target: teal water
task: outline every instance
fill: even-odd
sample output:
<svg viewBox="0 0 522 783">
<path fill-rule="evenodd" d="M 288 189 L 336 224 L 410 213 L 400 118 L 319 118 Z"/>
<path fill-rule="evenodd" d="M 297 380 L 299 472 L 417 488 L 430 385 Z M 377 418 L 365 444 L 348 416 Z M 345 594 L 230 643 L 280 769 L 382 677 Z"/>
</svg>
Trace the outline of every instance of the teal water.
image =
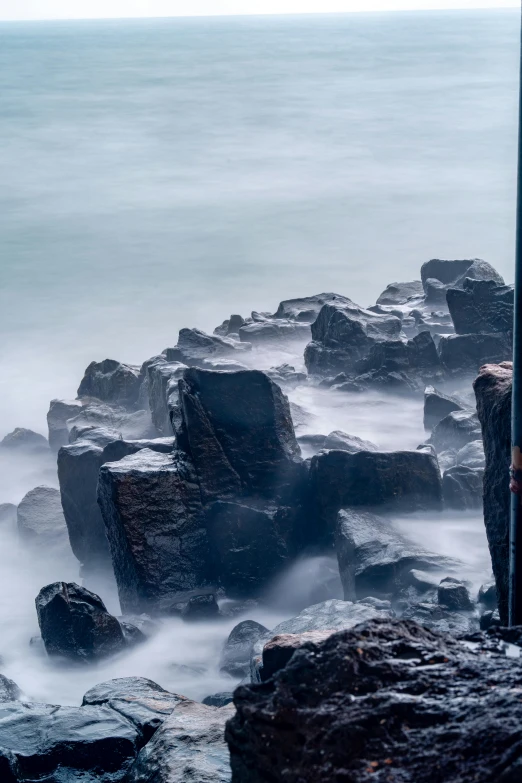
<svg viewBox="0 0 522 783">
<path fill-rule="evenodd" d="M 391 280 L 416 278 L 420 264 L 429 257 L 484 257 L 512 279 L 518 31 L 516 11 L 309 17 L 13 24 L 0 26 L 0 435 L 18 425 L 45 431 L 44 415 L 51 396 L 73 396 L 84 367 L 93 359 L 111 357 L 137 363 L 174 342 L 181 326 L 212 328 L 231 312 L 274 309 L 280 299 L 332 289 L 368 305 Z"/>
</svg>

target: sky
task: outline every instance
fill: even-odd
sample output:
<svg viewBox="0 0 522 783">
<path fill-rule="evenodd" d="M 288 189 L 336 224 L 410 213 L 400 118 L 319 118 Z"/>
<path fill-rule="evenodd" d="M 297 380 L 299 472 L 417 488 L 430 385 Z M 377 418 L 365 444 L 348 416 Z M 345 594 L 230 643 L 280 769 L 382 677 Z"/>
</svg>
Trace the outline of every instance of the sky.
<svg viewBox="0 0 522 783">
<path fill-rule="evenodd" d="M 412 10 L 519 7 L 521 0 L 0 0 L 0 20 L 61 19 L 139 17 L 195 16 L 204 15 L 307 13 Z"/>
</svg>

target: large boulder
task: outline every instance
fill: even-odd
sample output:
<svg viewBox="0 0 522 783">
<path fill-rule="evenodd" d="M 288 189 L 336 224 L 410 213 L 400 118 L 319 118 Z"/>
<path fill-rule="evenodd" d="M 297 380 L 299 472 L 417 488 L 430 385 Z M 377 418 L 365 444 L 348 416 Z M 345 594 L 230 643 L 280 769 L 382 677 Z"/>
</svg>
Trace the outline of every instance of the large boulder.
<svg viewBox="0 0 522 783">
<path fill-rule="evenodd" d="M 17 525 L 20 538 L 29 545 L 40 548 L 49 548 L 65 551 L 70 551 L 67 528 L 64 517 L 59 490 L 46 486 L 39 486 L 27 493 L 19 504 L 17 511 Z"/>
<path fill-rule="evenodd" d="M 425 292 L 428 293 L 430 289 L 429 281 L 435 281 L 441 284 L 445 291 L 450 287 L 462 289 L 467 278 L 478 280 L 490 280 L 499 285 L 504 285 L 504 280 L 490 264 L 480 259 L 458 260 L 432 259 L 423 264 L 421 268 L 421 278 Z"/>
<path fill-rule="evenodd" d="M 138 399 L 141 382 L 140 367 L 124 364 L 114 360 L 107 359 L 101 362 L 93 362 L 88 366 L 78 389 L 78 398 L 95 398 L 104 402 L 116 404 L 131 409 L 135 406 Z"/>
<path fill-rule="evenodd" d="M 448 307 L 457 334 L 466 334 L 479 333 L 490 334 L 498 332 L 507 333 L 513 330 L 513 313 L 514 291 L 512 286 L 498 285 L 494 280 L 479 280 L 465 279 L 462 289 L 450 288 L 446 293 Z"/>
<path fill-rule="evenodd" d="M 48 452 L 49 448 L 49 444 L 46 438 L 40 434 L 29 429 L 21 428 L 15 428 L 12 432 L 8 433 L 0 442 L 0 449 L 7 450 L 19 453 L 21 452 L 28 453 Z"/>
<path fill-rule="evenodd" d="M 436 457 L 425 451 L 372 452 L 364 451 L 352 454 L 345 451 L 334 450 L 321 452 L 312 457 L 310 471 L 311 508 L 316 527 L 315 534 L 318 540 L 331 540 L 335 526 L 338 511 L 344 507 L 386 508 L 415 511 L 441 508 L 442 500 L 441 477 Z"/>
<path fill-rule="evenodd" d="M 442 576 L 458 567 L 460 563 L 429 551 L 415 544 L 396 531 L 390 520 L 373 514 L 352 509 L 346 509 L 339 512 L 335 534 L 335 541 L 341 579 L 343 586 L 345 600 L 354 600 L 372 596 L 388 598 L 395 598 L 410 581 L 409 572 L 413 569 L 438 572 Z"/>
<path fill-rule="evenodd" d="M 329 375 L 341 372 L 351 372 L 355 368 L 356 362 L 366 357 L 376 342 L 398 338 L 401 331 L 401 319 L 388 314 L 378 314 L 360 307 L 347 298 L 344 301 L 326 304 L 322 308 L 312 326 L 312 342 L 308 344 L 305 350 L 305 362 L 309 373 L 320 375 Z"/>
<path fill-rule="evenodd" d="M 0 503 L 0 529 L 5 532 L 6 530 L 11 531 L 15 529 L 17 522 L 17 506 L 10 503 Z"/>
<path fill-rule="evenodd" d="M 439 350 L 441 362 L 445 370 L 450 376 L 465 375 L 475 375 L 484 364 L 502 362 L 510 359 L 512 354 L 512 347 L 510 337 L 504 333 L 498 332 L 490 334 L 460 334 L 441 337 L 439 344 Z"/>
<path fill-rule="evenodd" d="M 486 781 L 513 783 L 520 778 L 521 758 L 518 729 L 522 720 L 522 703 L 519 698 L 520 666 L 482 636 L 473 648 L 407 621 L 373 621 L 334 635 L 318 643 L 308 642 L 292 657 L 286 667 L 262 685 L 242 685 L 233 695 L 237 712 L 227 725 L 226 738 L 230 748 L 233 783 L 264 783 L 280 781 L 287 783 L 313 783 L 340 780 L 361 783 L 392 780 L 409 782 Z"/>
<path fill-rule="evenodd" d="M 187 783 L 192 780 L 196 783 L 230 783 L 230 763 L 228 749 L 224 739 L 225 723 L 234 713 L 234 706 L 214 707 L 187 700 L 180 702 L 140 753 L 129 777 L 129 783 Z"/>
<path fill-rule="evenodd" d="M 416 300 L 424 296 L 424 291 L 422 282 L 417 280 L 409 282 L 397 282 L 389 284 L 377 299 L 377 305 L 385 305 L 389 306 L 406 304 L 410 300 Z"/>
<path fill-rule="evenodd" d="M 434 428 L 428 442 L 433 445 L 438 452 L 448 449 L 460 450 L 471 442 L 481 438 L 481 433 L 480 423 L 477 415 L 474 411 L 466 410 L 457 410 L 450 413 L 442 419 L 439 422 Z"/>
<path fill-rule="evenodd" d="M 36 599 L 36 607 L 41 634 L 47 653 L 52 656 L 58 656 L 80 662 L 91 662 L 121 651 L 126 645 L 125 637 L 119 621 L 108 613 L 103 601 L 96 595 L 74 583 L 57 582 L 43 587 Z"/>
<path fill-rule="evenodd" d="M 279 388 L 263 373 L 257 370 L 223 373 L 190 368 L 179 383 L 182 418 L 180 445 L 190 454 L 196 469 L 204 502 L 221 499 L 232 499 L 240 496 L 273 498 L 284 494 L 293 487 L 301 471 L 300 450 L 296 440 L 288 400 Z"/>
<path fill-rule="evenodd" d="M 98 485 L 98 498 L 105 524 L 123 613 L 159 612 L 171 610 L 177 599 L 177 593 L 207 584 L 209 579 L 207 534 L 204 523 L 200 491 L 195 470 L 190 460 L 181 453 L 162 454 L 146 448 L 119 461 L 105 464 L 100 469 Z"/>
<path fill-rule="evenodd" d="M 426 380 L 436 378 L 441 375 L 441 364 L 435 343 L 430 331 L 423 331 L 407 341 L 395 340 L 380 341 L 374 344 L 371 348 L 367 358 L 358 365 L 365 373 L 380 370 L 403 373 L 408 377 Z"/>
<path fill-rule="evenodd" d="M 497 589 L 499 611 L 502 624 L 507 624 L 508 616 L 509 539 L 510 496 L 509 485 L 510 477 L 509 473 L 511 458 L 511 418 L 512 364 L 506 363 L 498 366 L 492 365 L 483 367 L 474 384 L 478 414 L 482 429 L 486 464 L 484 478 L 484 518 L 488 542 Z"/>
<path fill-rule="evenodd" d="M 239 330 L 239 337 L 241 341 L 254 345 L 259 344 L 273 343 L 277 344 L 283 341 L 306 341 L 310 340 L 311 332 L 309 324 L 286 320 L 275 320 L 269 319 L 269 320 L 243 325 Z"/>
<path fill-rule="evenodd" d="M 269 632 L 269 630 L 258 622 L 250 620 L 244 620 L 234 627 L 230 633 L 223 649 L 220 662 L 220 669 L 231 676 L 238 678 L 243 678 L 249 674 L 251 658 L 254 644 L 262 637 L 266 637 Z"/>
<path fill-rule="evenodd" d="M 444 418 L 449 414 L 454 411 L 462 410 L 464 406 L 455 398 L 442 392 L 430 385 L 425 388 L 424 395 L 424 426 L 426 430 L 431 430 Z"/>
</svg>

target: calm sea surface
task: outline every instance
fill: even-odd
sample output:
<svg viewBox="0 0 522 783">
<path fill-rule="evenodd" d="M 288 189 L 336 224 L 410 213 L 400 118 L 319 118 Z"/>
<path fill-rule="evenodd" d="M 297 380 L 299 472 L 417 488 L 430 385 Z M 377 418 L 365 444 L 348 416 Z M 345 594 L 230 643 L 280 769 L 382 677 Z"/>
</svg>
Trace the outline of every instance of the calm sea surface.
<svg viewBox="0 0 522 783">
<path fill-rule="evenodd" d="M 391 280 L 416 278 L 421 262 L 430 257 L 485 257 L 512 279 L 518 31 L 517 12 L 494 12 L 21 24 L 0 25 L 0 435 L 17 425 L 45 430 L 44 414 L 51 396 L 72 396 L 87 362 L 108 356 L 136 363 L 174 343 L 180 326 L 210 329 L 231 313 L 274 309 L 280 299 L 334 289 L 367 306 Z"/>
</svg>

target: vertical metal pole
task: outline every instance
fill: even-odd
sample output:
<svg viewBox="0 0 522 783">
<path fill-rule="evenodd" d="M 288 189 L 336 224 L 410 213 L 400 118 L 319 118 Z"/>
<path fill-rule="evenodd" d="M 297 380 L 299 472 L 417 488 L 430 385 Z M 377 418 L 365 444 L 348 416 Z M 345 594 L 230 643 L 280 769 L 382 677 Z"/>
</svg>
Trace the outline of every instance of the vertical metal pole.
<svg viewBox="0 0 522 783">
<path fill-rule="evenodd" d="M 521 50 L 520 84 L 519 93 L 518 161 L 517 186 L 515 281 L 514 304 L 513 349 L 512 423 L 512 439 L 511 490 L 509 589 L 509 626 L 522 625 L 522 354 L 522 184 L 522 47 Z"/>
</svg>

